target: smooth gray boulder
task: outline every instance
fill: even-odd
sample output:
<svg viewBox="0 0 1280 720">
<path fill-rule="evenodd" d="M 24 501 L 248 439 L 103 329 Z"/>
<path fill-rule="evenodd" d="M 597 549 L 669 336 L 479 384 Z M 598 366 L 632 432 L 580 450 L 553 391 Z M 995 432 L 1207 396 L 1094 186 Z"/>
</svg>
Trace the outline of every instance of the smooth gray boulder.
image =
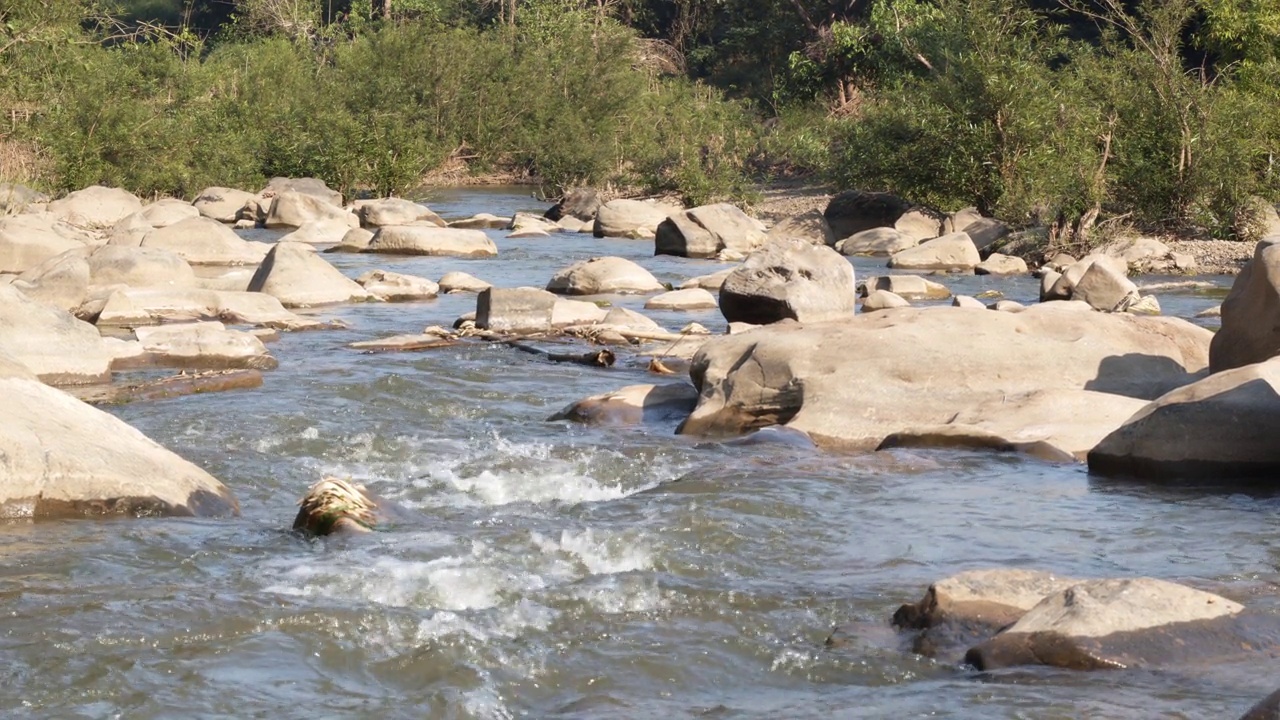
<svg viewBox="0 0 1280 720">
<path fill-rule="evenodd" d="M 595 237 L 615 237 L 629 239 L 653 239 L 660 223 L 669 216 L 682 210 L 682 208 L 662 203 L 641 201 L 628 199 L 616 199 L 599 206 L 595 219 L 592 232 Z"/>
<path fill-rule="evenodd" d="M 1022 258 L 996 253 L 992 253 L 974 268 L 976 275 L 1026 275 L 1029 271 L 1028 266 Z"/>
<path fill-rule="evenodd" d="M 153 227 L 165 227 L 195 217 L 200 217 L 201 213 L 188 202 L 172 198 L 164 198 L 145 206 L 137 215 L 145 222 Z"/>
<path fill-rule="evenodd" d="M 710 291 L 718 292 L 729 275 L 733 272 L 734 268 L 729 268 L 717 272 L 688 279 L 679 286 L 679 289 L 701 288 Z"/>
<path fill-rule="evenodd" d="M 303 243 L 279 242 L 269 252 L 248 284 L 248 291 L 265 293 L 276 298 L 286 307 L 301 307 L 377 299 L 374 295 L 346 276 L 323 259 L 312 246 Z"/>
<path fill-rule="evenodd" d="M 601 204 L 597 191 L 590 188 L 576 188 L 568 190 L 543 216 L 556 223 L 566 217 L 571 217 L 586 223 L 592 223 Z"/>
<path fill-rule="evenodd" d="M 46 383 L 60 385 L 97 383 L 109 381 L 111 359 L 98 332 L 93 326 L 79 320 L 67 312 L 29 298 L 12 285 L 0 285 L 0 353 L 20 363 Z"/>
<path fill-rule="evenodd" d="M 88 252 L 87 259 L 91 285 L 126 285 L 132 287 L 191 287 L 196 285 L 197 280 L 191 265 L 176 253 L 159 247 L 148 246 L 136 247 L 106 245 Z"/>
<path fill-rule="evenodd" d="M 386 198 L 364 202 L 359 205 L 358 216 L 363 227 L 376 227 L 420 224 L 428 224 L 444 228 L 447 224 L 434 212 L 424 205 L 400 198 Z"/>
<path fill-rule="evenodd" d="M 1280 354 L 1280 235 L 1266 238 L 1257 244 L 1252 259 L 1245 264 L 1221 307 L 1222 327 L 1214 336 L 1210 354 L 1211 372 L 1218 372 L 1267 360 Z"/>
<path fill-rule="evenodd" d="M 851 317 L 857 304 L 854 271 L 850 263 L 829 247 L 813 245 L 799 240 L 780 240 L 769 244 L 749 256 L 744 263 L 730 273 L 720 289 L 720 308 L 727 321 L 766 324 L 791 319 L 806 323 Z"/>
<path fill-rule="evenodd" d="M 331 203 L 317 196 L 289 190 L 282 192 L 271 199 L 269 210 L 266 215 L 265 224 L 267 228 L 297 228 L 314 221 L 329 220 L 345 223 L 353 227 L 360 223 L 357 217 L 340 206 Z"/>
<path fill-rule="evenodd" d="M 911 248 L 895 253 L 888 262 L 888 266 L 896 269 L 919 270 L 973 270 L 981 261 L 977 248 L 967 234 L 960 232 L 933 239 Z"/>
<path fill-rule="evenodd" d="M 255 196 L 251 193 L 243 190 L 215 186 L 204 189 L 195 199 L 192 204 L 201 215 L 216 221 L 228 224 L 234 223 L 239 217 L 240 211 Z"/>
<path fill-rule="evenodd" d="M 862 303 L 861 309 L 864 313 L 905 307 L 909 307 L 910 303 L 902 297 L 896 294 L 886 290 L 874 290 L 868 294 Z"/>
<path fill-rule="evenodd" d="M 697 207 L 673 214 L 657 225 L 655 232 L 655 255 L 670 255 L 695 258 L 712 258 L 724 251 L 736 253 L 740 256 L 752 252 L 765 242 L 766 235 L 758 223 L 732 204 L 721 203 Z"/>
<path fill-rule="evenodd" d="M 834 246 L 839 239 L 835 236 L 825 218 L 819 210 L 812 210 L 802 214 L 785 218 L 769 229 L 767 233 L 767 240 L 773 240 L 787 238 L 801 239 L 816 244 Z"/>
<path fill-rule="evenodd" d="M 1218 479 L 1275 476 L 1280 469 L 1280 446 L 1275 441 L 1274 429 L 1280 418 L 1280 358 L 1225 370 L 1170 392 L 1151 402 L 1097 444 L 1088 455 L 1090 471 L 1102 475 L 1116 475 L 1156 479 Z"/>
<path fill-rule="evenodd" d="M 86 243 L 74 231 L 52 215 L 40 213 L 18 215 L 0 218 L 0 273 L 20 274 L 46 261 L 67 251 L 86 247 Z"/>
<path fill-rule="evenodd" d="M 715 309 L 718 305 L 716 298 L 711 292 L 702 288 L 691 288 L 671 291 L 654 296 L 646 302 L 645 309 L 658 310 L 682 310 L 680 311 Z"/>
<path fill-rule="evenodd" d="M 89 248 L 81 248 L 68 251 L 49 259 L 18 276 L 12 283 L 12 287 L 20 289 L 27 297 L 71 313 L 82 304 L 88 295 L 91 275 L 88 259 Z"/>
<path fill-rule="evenodd" d="M 494 288 L 490 287 L 478 293 L 475 322 L 477 328 L 498 332 L 525 334 L 546 332 L 551 329 L 553 313 L 558 298 L 555 294 L 541 289 L 524 287 L 520 288 Z"/>
<path fill-rule="evenodd" d="M 96 229 L 110 227 L 123 218 L 143 209 L 141 201 L 134 195 L 124 190 L 99 186 L 93 186 L 71 193 L 63 198 L 48 203 L 48 212 L 55 217 L 77 227 Z"/>
<path fill-rule="evenodd" d="M 298 242 L 316 245 L 337 245 L 344 244 L 349 233 L 355 233 L 360 228 L 351 228 L 346 221 L 330 218 L 318 220 L 309 221 L 278 239 L 279 242 Z"/>
<path fill-rule="evenodd" d="M 382 270 L 371 270 L 358 277 L 356 282 L 373 295 L 384 301 L 394 302 L 424 300 L 437 297 L 440 291 L 439 284 L 425 278 Z"/>
<path fill-rule="evenodd" d="M 1125 276 L 1116 272 L 1106 264 L 1094 262 L 1072 289 L 1071 299 L 1085 302 L 1095 309 L 1106 312 L 1122 311 L 1138 300 L 1139 294 L 1136 285 Z"/>
<path fill-rule="evenodd" d="M 919 244 L 918 240 L 904 234 L 893 228 L 885 227 L 878 227 L 862 231 L 837 242 L 834 248 L 841 254 L 847 256 L 890 256 L 914 247 Z"/>
<path fill-rule="evenodd" d="M 890 292 L 908 300 L 943 300 L 948 298 L 952 295 L 949 289 L 941 284 L 916 275 L 894 275 L 876 276 L 869 278 L 863 283 L 862 287 L 866 294 L 881 290 Z"/>
<path fill-rule="evenodd" d="M 240 509 L 230 490 L 203 470 L 166 449 L 122 421 L 38 381 L 10 359 L 0 358 L 0 397 L 4 397 L 4 412 L 0 414 L 0 509 L 9 518 L 51 519 L 106 515 L 151 516 L 234 516 Z"/>
<path fill-rule="evenodd" d="M 651 273 L 633 261 L 617 257 L 597 257 L 578 262 L 557 272 L 547 284 L 546 289 L 554 293 L 569 295 L 621 294 L 643 294 L 664 291 L 664 287 Z"/>
<path fill-rule="evenodd" d="M 175 253 L 192 265 L 255 265 L 262 261 L 271 246 L 264 243 L 249 242 L 242 239 L 222 223 L 203 217 L 185 220 L 169 226 L 152 230 L 142 238 L 141 247 L 162 249 Z"/>
<path fill-rule="evenodd" d="M 478 293 L 491 287 L 491 284 L 467 273 L 456 271 L 451 271 L 442 276 L 438 283 L 441 292 L 448 294 L 465 292 Z"/>
<path fill-rule="evenodd" d="M 297 178 L 273 177 L 258 195 L 269 198 L 288 192 L 293 192 L 310 196 L 334 206 L 341 207 L 343 202 L 343 197 L 341 193 L 331 188 L 321 179 L 309 177 Z"/>
<path fill-rule="evenodd" d="M 123 365 L 156 366 L 202 369 L 247 369 L 268 370 L 275 369 L 279 363 L 270 355 L 260 339 L 248 332 L 228 329 L 220 322 L 179 323 L 135 328 L 134 332 L 143 353 Z"/>
<path fill-rule="evenodd" d="M 457 257 L 478 258 L 496 257 L 498 253 L 495 243 L 483 231 L 425 226 L 385 226 L 378 229 L 365 251 L 373 253 L 399 255 L 449 256 Z"/>
</svg>

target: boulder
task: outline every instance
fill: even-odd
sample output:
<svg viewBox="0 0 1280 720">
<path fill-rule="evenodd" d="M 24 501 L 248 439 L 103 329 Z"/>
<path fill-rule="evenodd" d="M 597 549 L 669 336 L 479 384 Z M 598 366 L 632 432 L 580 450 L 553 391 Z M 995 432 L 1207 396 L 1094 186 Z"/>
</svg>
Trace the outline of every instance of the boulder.
<svg viewBox="0 0 1280 720">
<path fill-rule="evenodd" d="M 456 271 L 452 271 L 442 276 L 438 284 L 441 292 L 448 294 L 465 292 L 478 293 L 493 286 L 488 283 L 467 273 Z"/>
<path fill-rule="evenodd" d="M 87 263 L 90 274 L 90 284 L 99 286 L 114 285 L 126 285 L 132 287 L 191 287 L 196 285 L 196 277 L 191 265 L 176 253 L 157 247 L 135 247 L 112 245 L 106 245 L 87 253 Z"/>
<path fill-rule="evenodd" d="M 601 205 L 594 220 L 593 233 L 594 237 L 614 237 L 632 239 L 651 239 L 655 237 L 659 224 L 672 214 L 679 212 L 681 208 L 665 204 L 626 199 L 617 199 Z"/>
<path fill-rule="evenodd" d="M 967 207 L 949 214 L 943 219 L 942 234 L 949 234 L 962 231 L 967 227 L 972 224 L 983 219 L 981 213 L 975 207 Z"/>
<path fill-rule="evenodd" d="M 286 307 L 300 307 L 376 299 L 375 296 L 347 277 L 323 259 L 310 245 L 292 242 L 281 242 L 272 247 L 248 285 L 248 291 L 265 293 L 276 298 Z"/>
<path fill-rule="evenodd" d="M 683 433 L 702 435 L 736 434 L 779 423 L 809 433 L 817 443 L 873 450 L 895 433 L 948 424 L 959 414 L 1013 396 L 1053 388 L 1085 390 L 1149 400 L 1188 383 L 1206 366 L 1211 332 L 1179 319 L 1079 312 L 1064 303 L 1046 303 L 1015 314 L 947 307 L 905 308 L 889 313 L 859 314 L 839 322 L 773 326 L 707 340 L 693 361 L 690 373 L 701 393 L 701 403 L 682 428 Z M 1055 438 L 1046 432 L 1039 439 L 1051 443 Z"/>
<path fill-rule="evenodd" d="M 1263 361 L 1280 354 L 1280 235 L 1265 238 L 1256 246 L 1253 258 L 1245 264 L 1221 306 L 1222 327 L 1214 337 L 1210 356 L 1212 373 Z"/>
<path fill-rule="evenodd" d="M 362 227 L 377 227 L 422 224 L 429 224 L 438 227 L 446 227 L 446 223 L 435 213 L 423 205 L 399 198 L 388 198 L 361 203 L 358 214 Z"/>
<path fill-rule="evenodd" d="M 886 290 L 874 290 L 867 295 L 862 304 L 862 312 L 872 312 L 882 310 L 906 307 L 910 306 L 909 302 L 901 296 Z"/>
<path fill-rule="evenodd" d="M 194 217 L 200 217 L 201 213 L 188 202 L 172 198 L 165 198 L 146 206 L 137 214 L 148 224 L 153 227 L 166 227 Z"/>
<path fill-rule="evenodd" d="M 733 268 L 729 268 L 718 272 L 689 279 L 682 283 L 679 288 L 680 290 L 695 288 L 700 288 L 718 292 L 729 275 L 733 272 Z"/>
<path fill-rule="evenodd" d="M 55 217 L 75 226 L 85 228 L 108 228 L 125 217 L 142 209 L 142 203 L 137 197 L 124 190 L 99 186 L 92 186 L 72 193 L 48 204 L 48 212 Z"/>
<path fill-rule="evenodd" d="M 1256 638 L 1241 634 L 1243 606 L 1225 598 L 1171 582 L 1149 578 L 1085 580 L 1048 595 L 1013 624 L 994 637 L 970 649 L 964 660 L 981 671 L 1027 665 L 1042 665 L 1080 670 L 1155 667 L 1238 654 L 1250 643 L 1261 645 Z"/>
<path fill-rule="evenodd" d="M 477 328 L 498 332 L 526 334 L 546 332 L 550 330 L 557 297 L 552 293 L 537 288 L 494 288 L 490 287 L 478 293 L 475 322 Z"/>
<path fill-rule="evenodd" d="M 1145 296 L 1131 301 L 1123 311 L 1135 314 L 1156 315 L 1161 315 L 1161 308 L 1157 298 L 1154 296 Z"/>
<path fill-rule="evenodd" d="M 572 326 L 591 325 L 603 322 L 609 311 L 591 302 L 558 298 L 552 310 L 551 325 L 558 329 Z"/>
<path fill-rule="evenodd" d="M 480 230 L 489 229 L 504 229 L 511 225 L 513 218 L 496 216 L 488 213 L 480 213 L 468 218 L 452 221 L 447 224 L 447 227 L 462 229 L 476 229 Z"/>
<path fill-rule="evenodd" d="M 757 223 L 735 206 L 727 203 L 722 203 L 697 207 L 673 214 L 657 225 L 655 239 L 655 255 L 671 255 L 696 258 L 713 258 L 726 250 L 740 255 L 752 252 L 765 242 L 766 236 Z"/>
<path fill-rule="evenodd" d="M 1029 272 L 1027 264 L 1022 258 L 1005 255 L 998 253 L 992 253 L 974 268 L 976 275 L 1024 275 Z"/>
<path fill-rule="evenodd" d="M 1040 303 L 1057 300 L 1070 300 L 1069 287 L 1064 283 L 1059 285 L 1063 276 L 1056 271 L 1045 269 L 1040 276 L 1039 299 Z"/>
<path fill-rule="evenodd" d="M 199 320 L 217 320 L 232 324 L 245 324 L 285 330 L 303 330 L 334 327 L 331 323 L 301 317 L 285 309 L 276 298 L 262 293 L 220 291 L 191 288 L 137 289 L 124 288 L 110 291 L 105 298 L 95 321 L 100 326 L 135 326 L 165 322 L 187 322 Z"/>
<path fill-rule="evenodd" d="M 242 190 L 220 187 L 208 187 L 201 192 L 192 203 L 201 216 L 220 222 L 228 224 L 234 223 L 239 217 L 240 210 L 250 201 L 254 198 L 253 194 Z"/>
<path fill-rule="evenodd" d="M 823 213 L 832 231 L 837 238 L 846 238 L 868 229 L 880 227 L 892 227 L 910 209 L 910 205 L 903 199 L 890 193 L 868 192 L 850 190 L 836 194 L 829 202 Z"/>
<path fill-rule="evenodd" d="M 838 239 L 834 234 L 821 212 L 817 210 L 812 210 L 805 213 L 783 219 L 767 231 L 767 240 L 773 240 L 787 238 L 804 240 L 814 244 L 834 246 Z"/>
<path fill-rule="evenodd" d="M 591 425 L 636 425 L 677 420 L 687 416 L 697 403 L 697 391 L 688 383 L 682 382 L 658 385 L 649 384 L 628 386 L 615 391 L 593 396 L 577 401 L 550 417 L 549 421 L 566 420 Z"/>
<path fill-rule="evenodd" d="M 942 230 L 943 218 L 931 212 L 921 208 L 915 208 L 907 211 L 895 221 L 893 228 L 901 235 L 912 240 L 917 244 L 923 241 L 938 237 L 944 234 Z"/>
<path fill-rule="evenodd" d="M 357 226 L 359 221 L 354 215 L 343 208 L 314 195 L 301 193 L 296 191 L 284 191 L 272 198 L 265 220 L 266 228 L 297 228 L 314 221 L 327 220 L 344 223 L 351 227 Z"/>
<path fill-rule="evenodd" d="M 549 237 L 553 232 L 557 232 L 561 229 L 557 224 L 537 215 L 523 212 L 517 212 L 513 216 L 509 225 L 505 228 L 512 231 L 508 238 Z"/>
<path fill-rule="evenodd" d="M 919 602 L 900 606 L 892 618 L 893 625 L 901 629 L 921 631 L 914 648 L 916 652 L 931 656 L 948 646 L 967 646 L 991 637 L 1004 627 L 1015 622 L 1047 596 L 1075 584 L 1077 580 L 1042 571 L 1011 568 L 998 568 L 966 571 L 933 583 Z"/>
<path fill-rule="evenodd" d="M 483 231 L 423 226 L 386 226 L 378 229 L 365 252 L 398 255 L 445 256 L 473 258 L 495 257 L 498 253 L 495 243 Z"/>
<path fill-rule="evenodd" d="M 298 178 L 273 177 L 258 195 L 265 198 L 275 197 L 287 192 L 294 192 L 316 198 L 337 207 L 342 207 L 343 197 L 341 193 L 328 187 L 326 183 L 320 179 L 307 177 Z"/>
<path fill-rule="evenodd" d="M 257 266 L 241 266 L 239 267 L 231 267 L 215 275 L 207 276 L 197 276 L 192 284 L 193 287 L 211 290 L 241 292 L 246 292 L 249 284 L 257 270 Z"/>
<path fill-rule="evenodd" d="M 371 270 L 358 277 L 356 282 L 373 295 L 384 301 L 407 301 L 432 299 L 438 296 L 440 289 L 438 285 L 429 279 L 382 270 Z"/>
<path fill-rule="evenodd" d="M 988 309 L 1001 312 L 1020 312 L 1026 309 L 1026 306 L 1015 301 L 1007 300 L 999 300 L 990 305 Z"/>
<path fill-rule="evenodd" d="M 29 298 L 12 285 L 0 285 L 0 353 L 21 364 L 44 382 L 57 385 L 109 382 L 111 358 L 97 330 L 92 326 L 77 319 L 65 311 Z M 3 461 L 0 454 L 0 467 Z"/>
<path fill-rule="evenodd" d="M 348 233 L 354 232 L 360 228 L 351 228 L 346 222 L 334 219 L 322 219 L 307 222 L 293 231 L 279 238 L 279 242 L 298 242 L 316 245 L 344 244 Z"/>
<path fill-rule="evenodd" d="M 1280 415 L 1280 358 L 1226 370 L 1167 393 L 1139 410 L 1122 425 L 1099 442 L 1088 456 L 1091 473 L 1158 479 L 1212 479 L 1258 477 L 1272 478 L 1280 468 L 1280 448 L 1276 444 L 1273 430 Z"/>
<path fill-rule="evenodd" d="M 616 294 L 661 292 L 665 288 L 651 273 L 633 261 L 617 257 L 598 257 L 578 262 L 556 273 L 545 288 L 553 293 L 573 295 Z"/>
<path fill-rule="evenodd" d="M 70 228 L 50 214 L 24 214 L 0 218 L 0 272 L 20 274 L 66 251 L 85 247 L 85 243 L 74 235 Z"/>
<path fill-rule="evenodd" d="M 852 266 L 830 247 L 813 245 L 797 240 L 782 240 L 769 244 L 754 253 L 727 277 L 720 291 L 721 311 L 727 321 L 766 324 L 792 318 L 804 323 L 846 318 L 852 315 L 856 301 L 855 275 Z"/>
<path fill-rule="evenodd" d="M 988 250 L 1011 232 L 1009 227 L 996 219 L 982 217 L 972 221 L 959 230 L 967 234 L 981 254 L 986 255 Z"/>
<path fill-rule="evenodd" d="M 275 369 L 278 364 L 258 338 L 247 332 L 227 329 L 221 322 L 198 322 L 136 328 L 135 335 L 144 353 L 124 365 L 144 365 L 202 369 L 230 369 L 245 368 L 263 370 Z"/>
<path fill-rule="evenodd" d="M 1276 691 L 1259 702 L 1248 710 L 1239 720 L 1280 720 L 1280 691 Z"/>
<path fill-rule="evenodd" d="M 144 217 L 143 213 L 139 211 L 128 216 L 117 222 L 107 233 L 107 243 L 120 246 L 139 247 L 146 235 L 156 228 Z"/>
<path fill-rule="evenodd" d="M 583 222 L 589 223 L 593 222 L 601 203 L 596 190 L 589 188 L 576 188 L 568 191 L 558 200 L 556 204 L 546 211 L 545 217 L 555 223 L 566 217 L 572 217 Z"/>
<path fill-rule="evenodd" d="M 1120 259 L 1124 262 L 1128 273 L 1139 274 L 1168 272 L 1176 269 L 1172 251 L 1164 243 L 1149 237 L 1130 237 L 1113 241 L 1097 249 L 1095 253 Z"/>
<path fill-rule="evenodd" d="M 896 253 L 890 258 L 888 266 L 897 269 L 920 270 L 971 270 L 981 262 L 978 251 L 972 240 L 963 231 L 933 239 L 911 248 Z"/>
<path fill-rule="evenodd" d="M 1072 289 L 1071 299 L 1085 302 L 1095 309 L 1107 312 L 1122 311 L 1139 298 L 1136 285 L 1122 274 L 1116 273 L 1114 269 L 1105 263 L 1094 262 Z"/>
<path fill-rule="evenodd" d="M 622 329 L 644 332 L 665 332 L 664 328 L 654 321 L 641 313 L 623 307 L 612 307 L 607 313 L 600 324 Z"/>
<path fill-rule="evenodd" d="M 90 267 L 86 258 L 89 248 L 72 249 L 49 259 L 17 277 L 11 286 L 20 290 L 30 298 L 70 313 L 80 306 L 88 296 L 90 280 Z"/>
<path fill-rule="evenodd" d="M 583 233 L 591 232 L 592 223 L 583 221 L 573 216 L 563 216 L 560 220 L 556 221 L 556 225 L 559 230 L 564 232 Z"/>
<path fill-rule="evenodd" d="M 0 414 L 0 507 L 5 517 L 44 519 L 106 515 L 154 516 L 159 515 L 212 516 L 236 515 L 240 509 L 230 491 L 206 472 L 164 448 L 112 415 L 95 409 L 65 393 L 38 382 L 13 361 L 0 359 L 0 397 L 4 397 L 4 412 Z"/>
<path fill-rule="evenodd" d="M 658 310 L 704 310 L 717 308 L 718 304 L 714 295 L 706 289 L 698 288 L 691 288 L 666 292 L 650 298 L 645 305 L 645 309 Z"/>
<path fill-rule="evenodd" d="M 881 290 L 890 292 L 908 300 L 943 300 L 951 297 L 951 293 L 946 286 L 919 276 L 911 275 L 887 275 L 871 277 L 863 283 L 862 288 L 865 295 Z"/>
<path fill-rule="evenodd" d="M 185 220 L 170 226 L 153 230 L 142 239 L 141 247 L 154 248 L 171 251 L 192 265 L 255 265 L 260 263 L 270 248 L 267 244 L 245 241 L 224 225 L 216 221 L 203 217 Z"/>
<path fill-rule="evenodd" d="M 846 238 L 836 243 L 835 248 L 840 254 L 847 256 L 857 256 L 861 255 L 876 256 L 889 256 L 917 246 L 919 241 L 892 228 L 880 227 L 862 231 Z"/>
<path fill-rule="evenodd" d="M 14 183 L 0 182 L 0 215 L 25 213 L 33 205 L 47 204 L 50 200 L 48 195 L 23 185 Z"/>
<path fill-rule="evenodd" d="M 982 302 L 971 296 L 958 295 L 953 297 L 952 306 L 957 307 L 973 309 L 986 309 Z"/>
<path fill-rule="evenodd" d="M 343 235 L 336 245 L 325 250 L 326 253 L 340 252 L 357 253 L 366 252 L 374 236 L 373 232 L 363 228 L 350 228 Z"/>
</svg>

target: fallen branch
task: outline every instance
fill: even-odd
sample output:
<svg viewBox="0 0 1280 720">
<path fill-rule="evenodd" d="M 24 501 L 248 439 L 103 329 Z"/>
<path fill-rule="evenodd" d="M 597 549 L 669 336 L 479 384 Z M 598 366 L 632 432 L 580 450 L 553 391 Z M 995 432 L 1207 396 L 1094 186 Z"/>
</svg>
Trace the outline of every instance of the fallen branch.
<svg viewBox="0 0 1280 720">
<path fill-rule="evenodd" d="M 538 355 L 554 362 L 566 362 L 597 367 L 612 367 L 617 358 L 612 351 L 606 349 L 579 354 L 552 353 L 548 351 L 513 340 L 500 341 L 509 346 L 527 353 Z"/>
</svg>

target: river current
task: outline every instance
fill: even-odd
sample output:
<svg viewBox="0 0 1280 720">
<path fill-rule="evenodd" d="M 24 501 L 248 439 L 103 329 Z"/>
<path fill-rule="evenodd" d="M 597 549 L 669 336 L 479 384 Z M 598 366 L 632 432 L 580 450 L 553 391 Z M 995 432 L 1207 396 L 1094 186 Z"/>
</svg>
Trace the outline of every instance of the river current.
<svg viewBox="0 0 1280 720">
<path fill-rule="evenodd" d="M 243 516 L 224 520 L 158 519 L 0 525 L 0 715 L 37 718 L 1233 718 L 1278 686 L 1278 665 L 1257 662 L 1174 671 L 1075 672 L 1048 670 L 985 673 L 913 655 L 887 623 L 897 605 L 918 600 L 930 582 L 962 570 L 995 566 L 1039 568 L 1079 577 L 1147 575 L 1184 581 L 1276 613 L 1280 561 L 1280 498 L 1256 491 L 1127 483 L 1091 477 L 1084 467 L 985 452 L 898 450 L 873 454 L 835 454 L 784 441 L 712 442 L 673 435 L 674 425 L 592 429 L 545 419 L 579 397 L 656 379 L 626 357 L 609 370 L 555 364 L 502 346 L 472 345 L 410 353 L 359 354 L 347 343 L 444 325 L 475 307 L 474 295 L 454 295 L 420 303 L 347 305 L 315 312 L 349 322 L 350 330 L 285 334 L 268 348 L 281 362 L 262 388 L 131 404 L 108 410 L 215 475 L 238 495 Z M 628 256 L 673 284 L 727 267 L 714 262 L 652 256 L 652 243 L 571 235 L 514 241 L 494 232 L 501 256 L 488 260 L 326 255 L 351 277 L 376 267 L 433 278 L 460 269 L 500 286 L 542 285 L 561 267 L 596 254 Z M 356 479 L 414 515 L 369 538 L 306 540 L 289 532 L 297 498 L 317 479 L 330 474 Z M 522 189 L 435 190 L 423 199 L 446 218 L 546 207 Z M 1000 289 L 1009 299 L 1032 302 L 1037 288 L 1031 279 L 943 278 L 956 293 Z M 1157 293 L 1167 314 L 1187 317 L 1220 301 L 1221 290 Z M 647 314 L 673 330 L 693 320 L 722 331 L 724 319 L 712 312 Z M 823 644 L 834 625 L 844 626 L 851 642 L 833 649 Z M 883 260 L 857 259 L 859 278 L 883 272 Z M 644 298 L 614 297 L 615 304 L 640 309 Z"/>
</svg>

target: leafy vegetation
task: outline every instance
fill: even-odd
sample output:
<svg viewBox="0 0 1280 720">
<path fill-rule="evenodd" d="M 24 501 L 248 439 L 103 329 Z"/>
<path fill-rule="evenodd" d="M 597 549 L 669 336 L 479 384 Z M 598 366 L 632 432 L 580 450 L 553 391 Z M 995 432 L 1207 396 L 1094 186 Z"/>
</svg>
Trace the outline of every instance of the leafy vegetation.
<svg viewBox="0 0 1280 720">
<path fill-rule="evenodd" d="M 1257 233 L 1255 198 L 1280 199 L 1275 159 L 1280 133 L 1280 9 L 1263 0 L 670 0 L 237 0 L 231 5 L 182 0 L 126 0 L 124 7 L 103 7 L 94 0 L 0 0 L 0 106 L 12 109 L 0 137 L 0 168 L 17 168 L 53 190 L 107 182 L 145 193 L 189 195 L 210 184 L 255 187 L 272 175 L 317 175 L 346 192 L 403 193 L 448 164 L 540 178 L 551 186 L 589 184 L 677 192 L 693 203 L 741 196 L 752 180 L 775 173 L 807 173 L 840 187 L 887 190 L 944 210 L 969 205 L 1016 223 L 1046 225 L 1055 239 L 1086 243 L 1101 224 L 1115 222 L 1244 238 Z"/>
</svg>

